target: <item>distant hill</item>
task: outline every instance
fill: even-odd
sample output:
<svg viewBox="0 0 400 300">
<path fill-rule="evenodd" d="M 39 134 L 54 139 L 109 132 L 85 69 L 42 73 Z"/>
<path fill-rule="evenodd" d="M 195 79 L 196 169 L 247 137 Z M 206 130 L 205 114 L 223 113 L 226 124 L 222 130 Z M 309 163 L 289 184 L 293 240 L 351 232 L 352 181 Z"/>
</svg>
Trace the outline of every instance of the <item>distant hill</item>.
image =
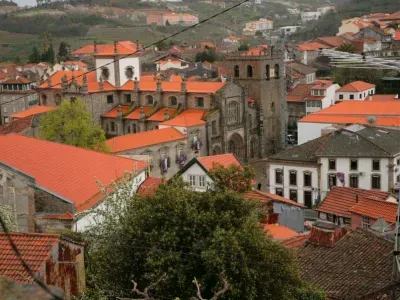
<svg viewBox="0 0 400 300">
<path fill-rule="evenodd" d="M 400 0 L 333 0 L 338 4 L 339 8 L 339 13 L 342 18 L 353 17 L 361 16 L 367 14 L 381 12 L 385 12 L 392 13 L 400 10 Z"/>
<path fill-rule="evenodd" d="M 2 0 L 0 2 L 0 6 L 18 6 L 18 4 L 12 1 Z"/>
</svg>

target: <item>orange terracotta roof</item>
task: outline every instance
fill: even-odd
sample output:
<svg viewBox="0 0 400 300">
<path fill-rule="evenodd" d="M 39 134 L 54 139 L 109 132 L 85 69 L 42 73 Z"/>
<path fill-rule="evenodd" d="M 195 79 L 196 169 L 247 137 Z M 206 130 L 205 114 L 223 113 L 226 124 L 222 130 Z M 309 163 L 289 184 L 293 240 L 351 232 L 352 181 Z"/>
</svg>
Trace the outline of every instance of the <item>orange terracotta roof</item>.
<svg viewBox="0 0 400 300">
<path fill-rule="evenodd" d="M 286 97 L 286 98 L 288 102 L 304 102 L 307 98 L 307 97 L 311 95 L 311 90 L 314 86 L 314 84 L 298 84 L 291 92 L 290 91 Z"/>
<path fill-rule="evenodd" d="M 102 116 L 102 117 L 113 118 L 117 118 L 118 114 L 118 106 L 115 107 Z M 121 109 L 123 115 L 124 114 L 130 109 L 130 106 L 125 105 L 121 105 Z"/>
<path fill-rule="evenodd" d="M 392 223 L 396 222 L 397 209 L 398 205 L 397 203 L 379 200 L 367 198 L 360 197 L 358 203 L 357 203 L 349 209 L 350 212 L 361 215 L 369 217 L 373 219 L 377 219 L 382 216 L 386 222 Z"/>
<path fill-rule="evenodd" d="M 57 243 L 59 239 L 59 235 L 55 234 L 29 233 L 10 233 L 12 239 L 19 251 L 23 260 L 24 260 L 36 276 L 38 273 L 45 264 L 46 260 L 50 258 L 52 249 Z M 33 279 L 25 269 L 13 250 L 7 237 L 4 232 L 0 232 L 0 275 L 12 278 L 19 283 L 32 283 Z"/>
<path fill-rule="evenodd" d="M 315 40 L 317 40 L 317 42 L 321 42 L 327 44 L 328 46 L 335 47 L 339 47 L 343 44 L 346 43 L 350 43 L 350 41 L 344 37 L 342 36 L 329 36 L 325 37 L 319 37 Z"/>
<path fill-rule="evenodd" d="M 101 56 L 108 55 L 114 55 L 114 44 L 99 44 L 95 47 L 97 48 L 97 53 L 94 53 L 94 45 L 87 45 L 78 49 L 73 52 L 71 53 L 75 55 L 84 54 L 93 54 Z M 137 44 L 129 41 L 121 41 L 117 42 L 117 54 L 124 55 L 131 54 L 135 53 L 138 49 L 137 48 Z M 139 48 L 140 47 L 144 46 L 141 44 L 139 44 Z"/>
<path fill-rule="evenodd" d="M 264 227 L 264 231 L 271 235 L 274 240 L 282 241 L 285 240 L 290 239 L 299 235 L 297 232 L 285 226 L 276 224 L 266 224 Z"/>
<path fill-rule="evenodd" d="M 59 71 L 55 73 L 50 77 L 52 89 L 61 89 L 61 82 L 64 75 L 67 77 L 68 83 L 71 82 L 73 76 L 77 82 L 77 84 L 82 85 L 83 81 L 83 74 L 86 74 L 88 85 L 90 84 L 88 83 L 97 83 L 96 74 L 95 70 L 87 73 L 86 72 L 79 70 L 81 71 Z M 48 84 L 48 80 L 47 80 L 39 86 L 37 87 L 40 88 L 45 89 L 49 88 Z"/>
<path fill-rule="evenodd" d="M 376 85 L 361 81 L 355 81 L 344 86 L 337 90 L 336 92 L 359 92 L 374 88 L 376 87 Z"/>
<path fill-rule="evenodd" d="M 29 116 L 33 116 L 39 114 L 44 113 L 58 109 L 58 107 L 56 106 L 35 106 L 35 107 L 27 109 L 27 110 L 16 113 L 11 115 L 12 118 L 15 119 L 20 119 L 25 118 Z"/>
<path fill-rule="evenodd" d="M 170 120 L 169 120 L 159 124 L 161 125 L 176 126 L 186 127 L 190 127 L 194 126 L 203 125 L 206 123 L 203 119 L 203 118 L 207 112 L 203 110 L 189 109 L 184 111 L 178 115 L 174 118 Z"/>
<path fill-rule="evenodd" d="M 394 34 L 393 39 L 395 41 L 400 41 L 400 31 L 396 31 Z"/>
<path fill-rule="evenodd" d="M 80 67 L 87 67 L 87 64 L 81 61 L 66 61 L 62 64 L 67 65 L 76 65 Z"/>
<path fill-rule="evenodd" d="M 398 99 L 396 94 L 388 95 L 390 94 L 375 94 L 371 96 L 369 97 L 371 98 L 367 97 L 367 100 L 371 99 L 371 101 L 391 101 L 400 100 L 400 99 Z"/>
<path fill-rule="evenodd" d="M 140 119 L 140 114 L 141 108 L 136 108 L 136 109 L 126 116 L 124 117 L 125 119 L 138 120 Z M 143 110 L 146 115 L 150 112 L 152 111 L 153 107 L 143 107 Z"/>
<path fill-rule="evenodd" d="M 215 44 L 213 42 L 207 41 L 205 42 L 200 42 L 201 47 L 205 48 L 206 46 L 210 48 L 215 48 Z"/>
<path fill-rule="evenodd" d="M 351 216 L 349 209 L 355 205 L 357 200 L 357 194 L 359 199 L 364 198 L 369 198 L 378 200 L 383 201 L 387 199 L 390 195 L 390 193 L 381 191 L 373 190 L 366 190 L 354 188 L 346 187 L 333 187 L 321 204 L 316 210 L 322 212 L 336 215 L 350 218 Z"/>
<path fill-rule="evenodd" d="M 330 47 L 320 43 L 316 42 L 310 42 L 306 43 L 299 45 L 296 46 L 296 50 L 301 51 L 316 51 L 320 49 L 329 49 Z"/>
<path fill-rule="evenodd" d="M 106 142 L 112 153 L 116 153 L 134 149 L 146 147 L 151 145 L 155 145 L 179 140 L 185 140 L 187 136 L 185 136 L 173 127 L 168 127 L 170 128 L 159 129 L 142 132 L 134 134 L 130 134 L 122 136 L 120 136 L 110 139 Z"/>
<path fill-rule="evenodd" d="M 216 165 L 221 165 L 226 168 L 227 168 L 232 165 L 241 166 L 241 165 L 237 158 L 232 154 L 222 154 L 220 155 L 206 156 L 202 157 L 198 157 L 197 159 L 205 169 L 209 171 L 210 170 Z"/>
<path fill-rule="evenodd" d="M 248 99 L 248 103 L 256 103 L 256 100 L 250 97 Z"/>
<path fill-rule="evenodd" d="M 142 170 L 147 166 L 147 163 L 135 160 L 97 152 L 85 149 L 58 143 L 28 137 L 16 134 L 0 136 L 0 161 L 26 174 L 35 178 L 36 185 L 43 188 L 57 196 L 72 202 L 78 213 L 93 206 L 105 196 L 101 195 L 96 179 L 107 187 L 113 182 L 117 180 L 123 176 L 126 171 L 132 171 L 136 164 L 138 172 Z M 65 179 L 67 175 L 68 180 Z"/>
<path fill-rule="evenodd" d="M 72 213 L 66 212 L 67 213 L 59 214 L 49 214 L 39 215 L 41 218 L 48 219 L 67 220 L 72 220 L 74 219 L 74 215 Z"/>
<path fill-rule="evenodd" d="M 27 84 L 32 83 L 32 81 L 22 76 L 18 76 L 18 77 L 14 79 L 15 78 L 11 78 L 1 83 L 4 84 Z"/>
<path fill-rule="evenodd" d="M 159 110 L 158 111 L 148 118 L 147 119 L 148 121 L 152 121 L 159 122 L 165 121 L 165 108 L 163 108 Z M 168 108 L 168 113 L 169 111 L 170 116 L 173 116 L 177 110 L 177 109 L 172 108 Z"/>
<path fill-rule="evenodd" d="M 292 238 L 287 239 L 280 242 L 280 244 L 286 248 L 293 249 L 291 248 L 296 248 L 302 246 L 307 242 L 309 238 L 309 234 L 299 234 L 299 235 Z"/>
<path fill-rule="evenodd" d="M 6 124 L 1 125 L 0 128 L 0 135 L 8 134 L 13 133 L 19 133 L 31 127 L 32 121 L 34 117 L 33 115 L 23 118 L 18 118 Z"/>
<path fill-rule="evenodd" d="M 320 123 L 341 124 L 368 124 L 367 116 L 376 116 L 375 126 L 379 126 L 400 127 L 400 101 L 394 101 L 345 101 L 321 110 L 300 119 L 300 122 Z"/>
<path fill-rule="evenodd" d="M 257 45 L 259 46 L 252 47 L 246 52 L 242 53 L 241 56 L 254 56 L 265 55 L 266 51 L 267 51 L 269 46 L 267 45 Z"/>
<path fill-rule="evenodd" d="M 145 181 L 143 181 L 141 185 L 139 187 L 136 193 L 139 195 L 146 196 L 153 196 L 158 188 L 159 185 L 161 184 L 162 180 L 161 178 L 152 177 L 148 177 Z"/>
<path fill-rule="evenodd" d="M 226 82 L 186 82 L 186 88 L 187 92 L 192 93 L 215 93 L 225 86 Z M 181 82 L 175 81 L 170 82 L 168 81 L 161 81 L 161 89 L 166 92 L 181 92 Z M 139 82 L 139 89 L 142 91 L 156 91 L 157 87 L 156 83 L 153 78 L 153 80 L 145 80 L 141 79 Z M 134 87 L 134 81 L 129 81 L 123 85 L 119 90 L 132 91 Z"/>
<path fill-rule="evenodd" d="M 305 206 L 292 200 L 282 197 L 278 195 L 268 193 L 259 191 L 258 190 L 254 190 L 252 191 L 247 192 L 242 196 L 246 199 L 256 199 L 266 203 L 273 202 L 277 202 L 284 203 L 298 207 L 303 208 L 305 208 Z"/>
</svg>

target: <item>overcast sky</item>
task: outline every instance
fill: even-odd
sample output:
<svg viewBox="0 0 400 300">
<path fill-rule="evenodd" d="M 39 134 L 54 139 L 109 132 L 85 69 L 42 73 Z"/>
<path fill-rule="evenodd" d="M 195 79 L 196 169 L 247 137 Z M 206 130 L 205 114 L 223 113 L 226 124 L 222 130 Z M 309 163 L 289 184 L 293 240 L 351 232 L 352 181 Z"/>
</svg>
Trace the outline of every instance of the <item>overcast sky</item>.
<svg viewBox="0 0 400 300">
<path fill-rule="evenodd" d="M 27 5 L 32 6 L 36 5 L 36 0 L 14 0 L 14 2 L 16 2 L 19 6 L 23 6 Z"/>
</svg>

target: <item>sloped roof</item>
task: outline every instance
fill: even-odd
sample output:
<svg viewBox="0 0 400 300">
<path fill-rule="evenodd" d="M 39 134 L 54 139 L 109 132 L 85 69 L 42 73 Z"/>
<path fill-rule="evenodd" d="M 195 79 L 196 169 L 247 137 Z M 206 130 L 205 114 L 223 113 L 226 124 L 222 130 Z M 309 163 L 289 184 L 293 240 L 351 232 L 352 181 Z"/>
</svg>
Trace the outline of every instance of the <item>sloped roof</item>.
<svg viewBox="0 0 400 300">
<path fill-rule="evenodd" d="M 376 190 L 366 190 L 354 188 L 346 187 L 335 186 L 328 194 L 321 204 L 316 210 L 322 212 L 350 218 L 351 216 L 349 209 L 354 206 L 357 202 L 357 194 L 359 199 L 362 198 L 369 198 L 376 199 L 381 201 L 385 201 L 389 196 L 390 198 L 390 193 Z"/>
<path fill-rule="evenodd" d="M 288 62 L 286 65 L 289 70 L 290 71 L 294 71 L 298 73 L 306 75 L 315 73 L 317 70 L 317 69 L 298 62 L 292 61 L 294 62 Z"/>
<path fill-rule="evenodd" d="M 206 123 L 203 119 L 204 117 L 207 113 L 208 112 L 204 110 L 190 109 L 189 109 L 184 111 L 172 119 L 161 123 L 159 124 L 161 125 L 175 126 L 184 127 L 190 127 L 194 126 L 203 125 Z"/>
<path fill-rule="evenodd" d="M 165 108 L 162 108 L 145 120 L 152 121 L 161 122 L 165 120 L 165 114 L 166 110 Z M 169 112 L 170 116 L 173 116 L 177 110 L 178 109 L 172 108 L 168 108 L 168 114 Z"/>
<path fill-rule="evenodd" d="M 301 51 L 316 51 L 320 49 L 329 49 L 330 47 L 321 43 L 315 42 L 306 42 L 308 43 L 301 44 L 296 46 L 296 50 Z"/>
<path fill-rule="evenodd" d="M 400 100 L 400 99 L 397 98 L 398 95 L 396 94 L 375 94 L 371 96 L 370 95 L 371 101 L 391 101 Z"/>
<path fill-rule="evenodd" d="M 32 121 L 34 117 L 33 115 L 23 118 L 19 118 L 12 121 L 6 124 L 0 126 L 0 135 L 8 134 L 13 133 L 19 133 L 31 127 Z"/>
<path fill-rule="evenodd" d="M 102 116 L 102 117 L 111 118 L 117 118 L 118 114 L 118 106 L 115 107 Z M 125 114 L 130 108 L 130 106 L 126 105 L 121 105 L 121 110 L 122 114 Z"/>
<path fill-rule="evenodd" d="M 109 186 L 113 180 L 115 181 L 123 176 L 125 172 L 132 172 L 136 164 L 138 171 L 143 170 L 147 165 L 147 163 L 135 160 L 102 153 L 67 145 L 56 143 L 15 134 L 0 136 L 0 162 L 1 162 L 35 178 L 35 183 L 39 188 L 43 188 L 57 196 L 72 202 L 75 206 L 78 213 L 91 207 L 103 198 L 96 181 L 97 180 L 105 186 Z"/>
<path fill-rule="evenodd" d="M 32 81 L 22 76 L 17 76 L 17 78 L 11 78 L 1 83 L 4 84 L 27 84 L 32 83 Z"/>
<path fill-rule="evenodd" d="M 380 290 L 392 284 L 393 254 L 393 242 L 375 235 L 363 229 L 359 229 L 348 233 L 338 241 L 331 247 L 317 246 L 311 243 L 307 243 L 297 249 L 296 254 L 302 279 L 307 282 L 320 287 L 325 291 L 328 299 L 354 299 Z"/>
<path fill-rule="evenodd" d="M 74 219 L 74 215 L 72 213 L 66 212 L 67 213 L 59 214 L 49 214 L 37 215 L 40 216 L 41 218 L 48 219 L 67 220 L 72 220 Z"/>
<path fill-rule="evenodd" d="M 20 119 L 48 112 L 58 109 L 58 107 L 56 106 L 36 106 L 23 111 L 13 114 L 10 116 L 14 119 Z"/>
<path fill-rule="evenodd" d="M 186 83 L 186 91 L 190 93 L 215 93 L 225 86 L 226 82 L 195 82 L 191 81 Z M 176 81 L 161 81 L 161 89 L 165 92 L 180 92 L 181 88 L 182 82 Z M 152 80 L 139 80 L 139 89 L 142 91 L 157 91 L 157 85 L 156 81 Z M 132 91 L 134 87 L 134 83 L 131 79 L 123 85 L 119 90 L 128 91 Z"/>
<path fill-rule="evenodd" d="M 392 202 L 384 201 L 368 198 L 364 198 L 360 197 L 358 202 L 348 210 L 351 212 L 360 215 L 367 216 L 373 219 L 377 219 L 381 217 L 387 222 L 392 223 L 396 222 L 397 208 L 399 204 Z"/>
<path fill-rule="evenodd" d="M 242 196 L 246 199 L 256 199 L 266 203 L 273 202 L 278 202 L 287 204 L 302 208 L 305 208 L 305 206 L 292 200 L 282 197 L 278 195 L 268 193 L 259 191 L 258 190 L 254 190 L 252 191 L 248 191 Z"/>
<path fill-rule="evenodd" d="M 335 92 L 361 92 L 366 90 L 371 89 L 376 87 L 376 85 L 361 81 L 354 81 L 356 82 L 352 82 L 342 87 Z"/>
<path fill-rule="evenodd" d="M 137 108 L 130 113 L 123 118 L 127 119 L 138 120 L 140 119 L 140 114 L 141 108 Z M 147 114 L 153 110 L 153 107 L 142 107 L 144 113 Z"/>
<path fill-rule="evenodd" d="M 51 250 L 57 243 L 59 239 L 59 235 L 55 234 L 29 233 L 10 233 L 12 239 L 18 249 L 19 249 L 21 256 L 36 276 L 49 257 L 51 256 Z M 4 232 L 0 232 L 0 275 L 9 277 L 20 283 L 32 283 L 33 279 L 25 269 L 13 250 L 7 237 Z"/>
<path fill-rule="evenodd" d="M 270 234 L 274 240 L 283 241 L 295 237 L 299 236 L 299 233 L 285 226 L 277 224 L 266 224 L 264 227 L 264 231 L 268 234 Z"/>
<path fill-rule="evenodd" d="M 292 91 L 287 94 L 286 98 L 288 102 L 304 102 L 307 98 L 307 97 L 311 95 L 311 89 L 316 85 L 312 84 L 298 84 Z"/>
<path fill-rule="evenodd" d="M 327 46 L 334 47 L 339 47 L 343 44 L 346 43 L 350 43 L 350 41 L 344 37 L 342 36 L 328 36 L 324 37 L 318 37 L 316 40 L 316 41 L 327 45 Z"/>
<path fill-rule="evenodd" d="M 158 187 L 161 184 L 162 180 L 161 178 L 152 177 L 148 177 L 145 181 L 143 181 L 141 185 L 139 187 L 136 193 L 139 195 L 146 196 L 151 196 L 155 194 Z"/>
<path fill-rule="evenodd" d="M 200 157 L 197 158 L 198 162 L 208 171 L 211 169 L 216 165 L 221 165 L 226 168 L 227 168 L 232 165 L 241 166 L 241 164 L 237 158 L 232 154 L 228 153 L 229 154 L 224 154 L 208 156 Z"/>
<path fill-rule="evenodd" d="M 300 234 L 289 239 L 283 240 L 279 243 L 286 248 L 290 248 L 288 249 L 300 247 L 306 243 L 309 237 L 309 234 Z"/>
<path fill-rule="evenodd" d="M 76 55 L 83 54 L 94 54 L 100 56 L 107 55 L 115 55 L 113 54 L 123 55 L 134 54 L 138 49 L 137 44 L 130 41 L 120 41 L 118 42 L 117 43 L 117 53 L 114 52 L 114 44 L 99 44 L 96 46 L 97 52 L 95 53 L 93 44 L 84 46 L 72 52 L 72 54 Z M 139 44 L 139 49 L 144 45 L 140 44 Z"/>
<path fill-rule="evenodd" d="M 116 153 L 134 149 L 146 147 L 151 145 L 155 145 L 179 140 L 185 140 L 187 136 L 185 136 L 173 127 L 168 127 L 168 128 L 146 131 L 138 133 L 125 135 L 116 137 L 108 140 L 106 142 L 112 153 Z"/>
</svg>

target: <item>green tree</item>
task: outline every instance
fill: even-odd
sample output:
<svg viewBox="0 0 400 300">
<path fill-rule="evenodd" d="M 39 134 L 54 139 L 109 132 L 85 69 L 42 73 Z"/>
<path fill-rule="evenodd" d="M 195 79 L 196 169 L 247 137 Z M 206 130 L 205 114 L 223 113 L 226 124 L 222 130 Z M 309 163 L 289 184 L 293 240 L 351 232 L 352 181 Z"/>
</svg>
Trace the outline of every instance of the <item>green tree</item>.
<svg viewBox="0 0 400 300">
<path fill-rule="evenodd" d="M 261 31 L 257 30 L 255 34 L 255 36 L 260 37 L 264 36 L 263 35 L 263 33 Z"/>
<path fill-rule="evenodd" d="M 32 63 L 39 63 L 41 59 L 41 58 L 40 54 L 36 46 L 34 46 L 32 50 L 32 52 L 29 57 L 29 62 Z"/>
<path fill-rule="evenodd" d="M 195 277 L 201 284 L 201 293 L 205 299 L 210 299 L 214 291 L 222 289 L 221 273 L 229 284 L 229 289 L 221 299 L 239 300 L 268 299 L 325 299 L 320 294 L 301 281 L 293 252 L 283 247 L 266 236 L 258 222 L 266 216 L 260 204 L 256 201 L 245 200 L 240 193 L 227 190 L 210 191 L 199 193 L 192 191 L 185 186 L 180 178 L 160 185 L 155 195 L 144 199 L 137 195 L 131 196 L 131 186 L 118 190 L 117 198 L 109 197 L 104 210 L 98 212 L 102 222 L 89 230 L 86 239 L 88 245 L 89 269 L 87 270 L 89 289 L 98 289 L 100 296 L 107 294 L 110 297 L 134 297 L 131 279 L 137 282 L 140 290 L 156 282 L 148 294 L 156 299 L 189 299 L 196 294 L 193 281 Z M 167 278 L 157 282 L 165 273 Z"/>
<path fill-rule="evenodd" d="M 64 100 L 58 109 L 46 114 L 40 118 L 40 134 L 41 138 L 66 144 L 75 146 L 103 151 L 107 150 L 105 143 L 105 134 L 101 127 L 93 122 L 92 118 L 88 110 L 86 103 L 79 99 L 74 100 L 76 101 L 71 102 Z"/>
<path fill-rule="evenodd" d="M 243 193 L 250 190 L 252 185 L 252 181 L 255 176 L 255 171 L 253 167 L 249 165 L 243 167 L 239 166 L 233 164 L 226 168 L 221 165 L 217 164 L 210 170 L 210 174 L 214 180 L 215 189 L 223 191 L 231 190 L 239 193 Z"/>
<path fill-rule="evenodd" d="M 59 45 L 58 56 L 61 59 L 67 59 L 69 55 L 69 53 L 70 45 L 67 43 L 63 41 L 61 41 Z"/>
<path fill-rule="evenodd" d="M 339 46 L 336 50 L 339 51 L 344 52 L 353 53 L 357 51 L 356 47 L 353 44 L 349 43 L 343 43 L 343 44 Z"/>
<path fill-rule="evenodd" d="M 241 44 L 238 49 L 240 51 L 248 51 L 249 49 L 249 45 L 247 44 Z"/>
<path fill-rule="evenodd" d="M 169 20 L 166 20 L 166 26 L 170 26 L 170 24 Z"/>
</svg>

